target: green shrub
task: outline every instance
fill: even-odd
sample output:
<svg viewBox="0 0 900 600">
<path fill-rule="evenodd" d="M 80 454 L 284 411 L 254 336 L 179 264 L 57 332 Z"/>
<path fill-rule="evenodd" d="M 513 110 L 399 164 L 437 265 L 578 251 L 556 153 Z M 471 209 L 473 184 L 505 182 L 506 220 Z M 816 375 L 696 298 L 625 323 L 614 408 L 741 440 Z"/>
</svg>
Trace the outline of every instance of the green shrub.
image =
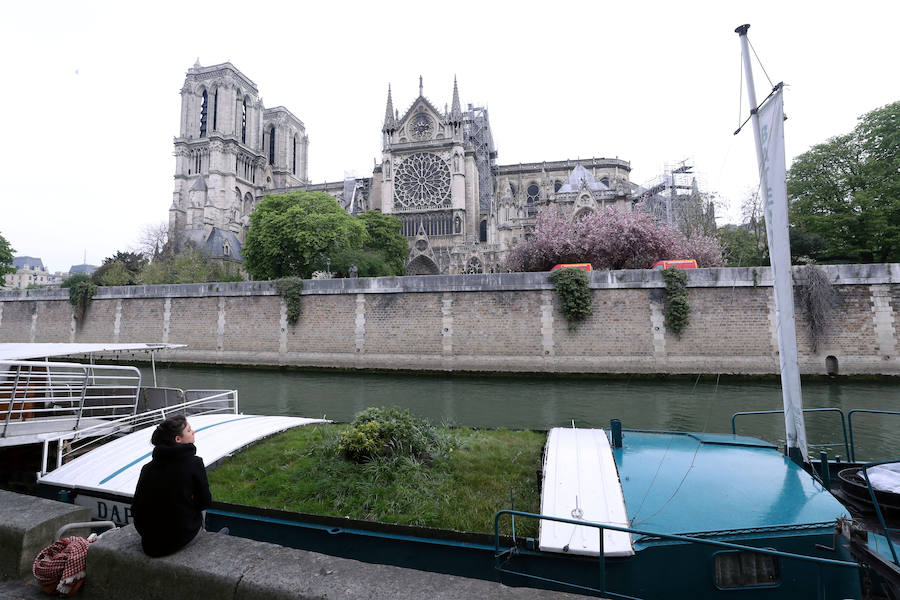
<svg viewBox="0 0 900 600">
<path fill-rule="evenodd" d="M 287 317 L 288 321 L 292 326 L 297 323 L 302 312 L 302 306 L 301 302 L 302 298 L 303 283 L 301 278 L 297 277 L 285 277 L 274 281 L 275 288 L 278 293 L 285 301 L 287 309 Z"/>
<path fill-rule="evenodd" d="M 677 268 L 671 268 L 663 271 L 663 278 L 665 282 L 666 311 L 665 316 L 665 326 L 678 338 L 689 324 L 690 318 L 690 309 L 687 296 L 687 275 L 685 271 Z"/>
<path fill-rule="evenodd" d="M 434 427 L 425 420 L 411 415 L 408 410 L 397 407 L 388 408 L 369 408 L 356 415 L 349 428 L 343 432 L 338 443 L 338 452 L 345 458 L 357 463 L 361 463 L 383 458 L 406 457 L 422 460 L 428 460 L 436 458 L 444 453 L 448 446 L 448 441 L 442 438 Z"/>
<path fill-rule="evenodd" d="M 569 330 L 574 330 L 578 322 L 582 321 L 592 314 L 592 302 L 588 276 L 586 272 L 580 269 L 572 268 L 563 268 L 551 273 L 550 280 L 554 285 L 560 301 L 562 311 L 567 321 Z"/>
</svg>

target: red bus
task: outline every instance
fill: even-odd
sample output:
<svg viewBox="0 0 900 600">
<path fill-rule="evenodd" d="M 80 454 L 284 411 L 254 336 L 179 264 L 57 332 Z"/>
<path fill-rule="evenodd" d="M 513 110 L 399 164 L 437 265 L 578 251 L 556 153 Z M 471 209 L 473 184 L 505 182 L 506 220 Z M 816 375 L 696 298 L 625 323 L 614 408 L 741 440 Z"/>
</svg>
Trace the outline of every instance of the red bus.
<svg viewBox="0 0 900 600">
<path fill-rule="evenodd" d="M 565 264 L 558 264 L 552 267 L 551 272 L 559 269 L 568 268 L 573 268 L 580 269 L 586 271 L 592 271 L 592 263 L 567 263 Z"/>
<path fill-rule="evenodd" d="M 694 269 L 698 268 L 697 260 L 691 259 L 674 259 L 672 260 L 660 260 L 653 265 L 652 269 L 656 270 L 673 268 L 690 269 Z"/>
</svg>

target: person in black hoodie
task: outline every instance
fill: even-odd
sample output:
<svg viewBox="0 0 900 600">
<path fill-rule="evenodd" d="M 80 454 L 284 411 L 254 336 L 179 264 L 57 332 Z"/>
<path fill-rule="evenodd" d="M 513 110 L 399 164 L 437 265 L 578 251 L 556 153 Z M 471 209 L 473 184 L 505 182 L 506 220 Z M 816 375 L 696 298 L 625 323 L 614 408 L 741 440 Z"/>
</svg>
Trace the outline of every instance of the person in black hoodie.
<svg viewBox="0 0 900 600">
<path fill-rule="evenodd" d="M 159 557 L 174 553 L 192 541 L 203 528 L 203 511 L 211 505 L 211 497 L 205 468 L 202 459 L 196 456 L 193 430 L 183 415 L 174 415 L 165 419 L 152 434 L 151 442 L 154 447 L 151 462 L 143 467 L 136 487 L 132 507 L 132 514 L 135 527 L 141 536 L 143 550 L 148 556 Z"/>
</svg>

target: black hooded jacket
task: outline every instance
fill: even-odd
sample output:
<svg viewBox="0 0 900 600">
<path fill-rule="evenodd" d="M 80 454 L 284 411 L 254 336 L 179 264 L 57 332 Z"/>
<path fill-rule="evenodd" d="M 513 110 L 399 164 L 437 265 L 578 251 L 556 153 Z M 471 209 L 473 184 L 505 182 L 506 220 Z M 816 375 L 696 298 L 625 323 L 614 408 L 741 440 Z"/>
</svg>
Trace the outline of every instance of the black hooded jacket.
<svg viewBox="0 0 900 600">
<path fill-rule="evenodd" d="M 135 491 L 132 507 L 132 514 L 135 527 L 141 536 L 144 553 L 152 557 L 164 556 L 176 552 L 193 539 L 203 525 L 201 511 L 211 506 L 211 497 L 205 468 L 202 459 L 196 456 L 196 447 L 192 444 L 176 444 L 172 446 L 158 446 L 154 448 L 151 462 L 143 467 Z"/>
</svg>

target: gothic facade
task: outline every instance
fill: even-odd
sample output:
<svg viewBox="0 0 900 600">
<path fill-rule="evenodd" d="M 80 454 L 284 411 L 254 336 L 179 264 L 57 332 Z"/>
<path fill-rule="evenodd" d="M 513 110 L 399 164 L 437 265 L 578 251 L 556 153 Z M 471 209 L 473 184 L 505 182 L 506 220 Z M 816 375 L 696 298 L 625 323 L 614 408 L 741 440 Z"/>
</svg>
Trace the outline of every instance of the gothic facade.
<svg viewBox="0 0 900 600">
<path fill-rule="evenodd" d="M 188 71 L 181 91 L 182 103 L 179 135 L 174 140 L 176 164 L 173 201 L 169 211 L 170 238 L 177 248 L 192 245 L 205 249 L 215 256 L 240 259 L 239 250 L 249 223 L 249 214 L 267 191 L 276 188 L 300 187 L 307 183 L 307 154 L 308 140 L 303 123 L 285 107 L 265 108 L 254 83 L 228 62 L 204 68 L 197 63 Z"/>
<path fill-rule="evenodd" d="M 229 63 L 207 67 L 196 65 L 188 71 L 182 94 L 181 132 L 175 140 L 176 167 L 174 199 L 170 212 L 170 237 L 178 243 L 205 247 L 209 253 L 238 258 L 249 222 L 248 215 L 265 194 L 304 190 L 329 192 L 352 214 L 374 209 L 399 217 L 404 235 L 410 240 L 407 274 L 436 274 L 501 271 L 508 251 L 529 235 L 540 206 L 551 207 L 573 218 L 608 207 L 632 211 L 637 189 L 629 180 L 630 164 L 625 160 L 598 158 L 499 166 L 486 108 L 468 105 L 463 109 L 455 79 L 448 104 L 441 111 L 424 94 L 421 76 L 418 95 L 403 113 L 395 108 L 389 86 L 382 130 L 382 157 L 370 177 L 310 185 L 306 174 L 307 139 L 303 123 L 283 107 L 264 109 L 255 85 Z"/>
</svg>

